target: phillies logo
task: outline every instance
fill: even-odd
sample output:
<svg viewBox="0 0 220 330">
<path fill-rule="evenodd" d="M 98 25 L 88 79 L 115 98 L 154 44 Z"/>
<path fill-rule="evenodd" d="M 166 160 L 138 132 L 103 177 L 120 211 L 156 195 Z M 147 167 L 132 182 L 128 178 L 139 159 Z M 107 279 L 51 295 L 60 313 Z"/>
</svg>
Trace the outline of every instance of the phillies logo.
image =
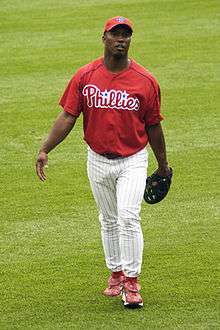
<svg viewBox="0 0 220 330">
<path fill-rule="evenodd" d="M 129 95 L 126 91 L 115 90 L 113 89 L 108 91 L 106 90 L 102 92 L 97 86 L 93 85 L 86 85 L 83 89 L 82 93 L 87 99 L 87 103 L 88 107 L 93 108 L 91 107 L 100 108 L 107 108 L 123 110 L 138 111 L 140 107 L 140 103 L 138 99 L 130 96 Z"/>
<path fill-rule="evenodd" d="M 120 17 L 116 18 L 116 22 L 117 21 L 121 23 L 125 21 L 125 18 L 123 17 Z"/>
</svg>

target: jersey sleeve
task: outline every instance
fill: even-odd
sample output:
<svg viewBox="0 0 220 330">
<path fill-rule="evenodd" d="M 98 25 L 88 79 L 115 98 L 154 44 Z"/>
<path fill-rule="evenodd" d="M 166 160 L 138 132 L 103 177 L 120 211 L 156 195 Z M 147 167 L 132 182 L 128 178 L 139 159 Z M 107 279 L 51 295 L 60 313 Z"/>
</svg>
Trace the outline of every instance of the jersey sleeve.
<svg viewBox="0 0 220 330">
<path fill-rule="evenodd" d="M 80 114 L 82 110 L 82 95 L 80 89 L 80 77 L 78 73 L 77 72 L 69 82 L 59 102 L 59 105 L 61 105 L 65 111 L 76 117 L 78 117 Z"/>
<path fill-rule="evenodd" d="M 159 84 L 155 81 L 151 81 L 151 83 L 149 91 L 149 95 L 148 99 L 146 112 L 145 116 L 145 120 L 146 126 L 151 126 L 157 124 L 162 120 L 164 119 L 160 111 L 161 105 L 161 96 Z"/>
</svg>

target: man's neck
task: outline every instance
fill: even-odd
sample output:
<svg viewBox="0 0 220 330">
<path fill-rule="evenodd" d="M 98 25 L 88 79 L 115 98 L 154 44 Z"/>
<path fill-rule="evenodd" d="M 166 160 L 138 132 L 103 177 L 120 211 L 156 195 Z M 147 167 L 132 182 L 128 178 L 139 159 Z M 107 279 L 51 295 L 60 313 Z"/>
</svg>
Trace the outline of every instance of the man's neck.
<svg viewBox="0 0 220 330">
<path fill-rule="evenodd" d="M 112 72 L 115 73 L 119 72 L 129 67 L 130 61 L 127 56 L 125 57 L 118 58 L 111 56 L 104 55 L 104 63 L 107 69 Z"/>
</svg>

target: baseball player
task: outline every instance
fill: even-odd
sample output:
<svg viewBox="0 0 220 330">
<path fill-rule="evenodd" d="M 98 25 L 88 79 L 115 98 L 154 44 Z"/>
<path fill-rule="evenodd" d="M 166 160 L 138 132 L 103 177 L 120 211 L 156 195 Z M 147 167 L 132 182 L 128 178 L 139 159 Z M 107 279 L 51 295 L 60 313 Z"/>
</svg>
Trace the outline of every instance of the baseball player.
<svg viewBox="0 0 220 330">
<path fill-rule="evenodd" d="M 129 19 L 118 16 L 108 20 L 105 24 L 102 39 L 104 46 L 104 56 L 80 68 L 71 79 L 60 101 L 63 111 L 58 117 L 47 139 L 43 144 L 39 152 L 36 164 L 37 174 L 42 181 L 46 179 L 44 168 L 48 160 L 48 153 L 68 135 L 82 112 L 83 118 L 84 139 L 88 146 L 88 158 L 87 167 L 90 184 L 99 212 L 99 218 L 101 229 L 101 234 L 106 264 L 111 273 L 104 295 L 109 296 L 116 296 L 122 293 L 122 298 L 125 306 L 132 307 L 143 306 L 143 300 L 140 293 L 140 285 L 137 280 L 141 270 L 143 247 L 143 237 L 140 222 L 140 212 L 146 181 L 148 158 L 146 144 L 150 144 L 158 163 L 158 175 L 169 176 L 170 170 L 166 156 L 164 136 L 160 122 L 162 118 L 160 111 L 160 91 L 158 83 L 152 74 L 128 56 L 128 52 L 133 32 L 133 24 Z"/>
</svg>

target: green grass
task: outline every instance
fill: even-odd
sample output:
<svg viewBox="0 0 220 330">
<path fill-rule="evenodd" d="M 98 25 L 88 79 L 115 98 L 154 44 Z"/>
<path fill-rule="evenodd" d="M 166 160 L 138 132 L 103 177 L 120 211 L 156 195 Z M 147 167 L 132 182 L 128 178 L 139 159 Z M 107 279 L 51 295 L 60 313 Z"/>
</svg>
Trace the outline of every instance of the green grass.
<svg viewBox="0 0 220 330">
<path fill-rule="evenodd" d="M 8 1 L 0 0 L 0 83 L 1 129 L 0 186 L 1 201 L 0 244 L 1 249 L 0 270 L 0 329 L 203 329 L 219 329 L 220 323 L 219 280 L 219 220 L 220 216 L 219 181 L 219 84 L 220 76 L 219 53 L 219 0 L 165 1 L 112 1 L 22 0 Z M 130 55 L 156 74 L 161 86 L 163 99 L 162 111 L 166 118 L 164 125 L 169 159 L 174 169 L 174 181 L 169 195 L 161 204 L 154 206 L 142 205 L 142 224 L 145 240 L 144 258 L 141 281 L 145 307 L 141 310 L 124 310 L 119 299 L 107 299 L 101 295 L 109 275 L 104 262 L 96 210 L 86 174 L 86 146 L 82 139 L 82 118 L 79 119 L 74 130 L 66 141 L 50 154 L 50 162 L 47 172 L 48 180 L 43 184 L 35 177 L 34 164 L 37 152 L 59 111 L 58 101 L 68 81 L 77 68 L 102 54 L 101 34 L 105 19 L 120 14 L 127 16 L 136 23 Z M 149 173 L 157 166 L 151 152 Z"/>
</svg>

